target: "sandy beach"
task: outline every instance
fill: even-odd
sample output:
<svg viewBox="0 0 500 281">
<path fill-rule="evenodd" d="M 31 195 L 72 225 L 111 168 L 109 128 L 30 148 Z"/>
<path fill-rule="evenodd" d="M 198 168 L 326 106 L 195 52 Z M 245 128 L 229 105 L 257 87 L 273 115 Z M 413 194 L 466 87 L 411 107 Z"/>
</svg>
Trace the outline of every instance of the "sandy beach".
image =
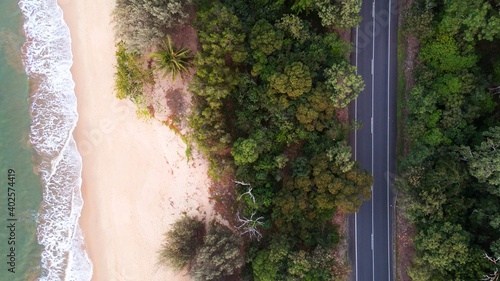
<svg viewBox="0 0 500 281">
<path fill-rule="evenodd" d="M 80 1 L 60 0 L 59 4 L 64 12 L 64 17 L 71 31 L 73 59 L 72 71 L 78 103 L 79 120 L 74 135 L 83 159 L 83 193 L 84 205 L 80 223 L 84 233 L 86 246 L 93 265 L 93 281 L 129 280 L 134 281 L 148 280 L 189 280 L 185 272 L 177 273 L 157 264 L 157 252 L 163 242 L 163 235 L 171 224 L 184 213 L 210 218 L 211 212 L 207 190 L 209 182 L 206 174 L 207 164 L 198 158 L 188 161 L 185 154 L 186 146 L 179 137 L 165 126 L 156 121 L 147 122 L 137 119 L 134 105 L 130 102 L 116 100 L 113 91 L 113 78 L 115 59 L 114 37 L 109 17 L 114 6 L 114 0 L 100 1 L 96 0 Z"/>
</svg>

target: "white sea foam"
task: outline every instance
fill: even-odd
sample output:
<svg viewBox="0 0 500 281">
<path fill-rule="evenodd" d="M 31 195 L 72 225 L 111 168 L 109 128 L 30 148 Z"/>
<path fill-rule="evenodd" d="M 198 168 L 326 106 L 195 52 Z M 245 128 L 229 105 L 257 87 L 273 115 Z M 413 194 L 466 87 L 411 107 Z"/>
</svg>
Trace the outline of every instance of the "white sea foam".
<svg viewBox="0 0 500 281">
<path fill-rule="evenodd" d="M 32 117 L 30 139 L 32 144 L 38 155 L 38 167 L 43 187 L 43 198 L 38 218 L 38 241 L 44 248 L 41 259 L 43 271 L 39 279 L 45 281 L 65 280 L 70 281 L 90 280 L 92 275 L 92 264 L 84 248 L 83 237 L 78 222 L 83 204 L 81 193 L 81 178 L 82 160 L 72 136 L 78 118 L 76 97 L 74 91 L 74 84 L 70 70 L 72 64 L 71 41 L 69 30 L 63 19 L 62 11 L 55 0 L 20 0 L 19 4 L 24 16 L 24 28 L 26 39 L 24 50 L 24 59 L 25 69 L 32 82 L 31 105 L 31 113 Z"/>
</svg>

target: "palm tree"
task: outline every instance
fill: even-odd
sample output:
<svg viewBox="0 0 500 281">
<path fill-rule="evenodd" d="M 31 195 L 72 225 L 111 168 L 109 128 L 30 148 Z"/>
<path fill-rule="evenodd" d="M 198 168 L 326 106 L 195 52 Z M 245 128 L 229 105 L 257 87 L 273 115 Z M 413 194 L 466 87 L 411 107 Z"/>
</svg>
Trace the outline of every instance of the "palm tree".
<svg viewBox="0 0 500 281">
<path fill-rule="evenodd" d="M 189 73 L 188 69 L 191 65 L 191 61 L 193 57 L 190 50 L 182 47 L 178 48 L 174 46 L 169 35 L 167 35 L 166 39 L 162 41 L 157 52 L 150 53 L 150 57 L 156 62 L 158 69 L 163 71 L 165 76 L 170 73 L 172 74 L 172 81 L 179 75 L 184 79 L 184 75 Z"/>
</svg>

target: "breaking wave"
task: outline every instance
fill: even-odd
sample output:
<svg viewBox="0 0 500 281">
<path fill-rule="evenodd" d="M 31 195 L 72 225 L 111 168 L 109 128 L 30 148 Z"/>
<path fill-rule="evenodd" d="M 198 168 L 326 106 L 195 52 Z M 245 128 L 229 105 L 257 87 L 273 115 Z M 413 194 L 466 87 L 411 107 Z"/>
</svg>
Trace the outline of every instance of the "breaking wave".
<svg viewBox="0 0 500 281">
<path fill-rule="evenodd" d="M 76 97 L 74 91 L 74 84 L 70 70 L 72 64 L 71 41 L 69 30 L 64 20 L 62 11 L 55 0 L 20 0 L 19 4 L 24 16 L 24 29 L 26 40 L 23 49 L 25 71 L 29 75 L 31 89 L 30 108 L 32 118 L 31 125 L 30 140 L 37 154 L 37 171 L 40 175 L 43 188 L 43 198 L 38 217 L 38 241 L 43 247 L 41 262 L 42 273 L 39 279 L 44 281 L 67 280 L 90 280 L 92 275 L 92 264 L 85 250 L 82 233 L 78 223 L 83 203 L 81 192 L 81 180 L 82 160 L 72 135 L 78 118 Z"/>
</svg>

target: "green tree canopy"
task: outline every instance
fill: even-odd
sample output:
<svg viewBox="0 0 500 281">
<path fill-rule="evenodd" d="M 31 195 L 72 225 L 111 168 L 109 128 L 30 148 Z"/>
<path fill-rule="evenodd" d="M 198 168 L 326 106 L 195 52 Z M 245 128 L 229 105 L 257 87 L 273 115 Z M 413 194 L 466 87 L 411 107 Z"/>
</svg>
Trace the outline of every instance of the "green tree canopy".
<svg viewBox="0 0 500 281">
<path fill-rule="evenodd" d="M 175 222 L 172 227 L 165 235 L 165 242 L 162 246 L 162 248 L 159 252 L 159 257 L 160 263 L 169 265 L 175 270 L 179 271 L 187 267 L 189 268 L 197 253 L 197 252 L 201 247 L 203 243 L 203 239 L 205 232 L 205 226 L 204 222 L 194 217 L 184 216 Z"/>
<path fill-rule="evenodd" d="M 331 99 L 337 107 L 342 108 L 346 107 L 352 100 L 356 99 L 359 94 L 364 88 L 365 86 L 361 76 L 356 73 L 356 68 L 346 62 L 333 65 L 331 68 L 325 70 L 324 74 L 326 78 L 326 83 L 327 89 L 332 91 Z"/>
<path fill-rule="evenodd" d="M 320 18 L 323 26 L 331 26 L 335 28 L 343 29 L 347 29 L 355 27 L 361 22 L 361 18 L 360 14 L 362 1 L 354 0 L 313 0 L 313 8 L 317 11 Z"/>
<path fill-rule="evenodd" d="M 283 42 L 283 35 L 280 31 L 276 29 L 268 22 L 264 19 L 259 20 L 253 27 L 250 34 L 250 45 L 253 50 L 260 51 L 266 55 L 269 55 L 275 51 L 281 49 Z"/>
<path fill-rule="evenodd" d="M 414 245 L 419 254 L 415 262 L 419 266 L 418 269 L 409 271 L 410 276 L 415 280 L 420 281 L 422 277 L 433 277 L 426 280 L 474 280 L 480 276 L 477 271 L 479 269 L 477 263 L 481 261 L 481 255 L 469 247 L 470 243 L 471 235 L 462 229 L 460 225 L 447 222 L 445 223 L 435 224 L 428 228 L 419 232 L 415 238 Z"/>
<path fill-rule="evenodd" d="M 233 148 L 231 152 L 237 165 L 242 165 L 255 162 L 258 158 L 259 154 L 257 148 L 258 144 L 255 140 L 250 138 L 249 139 L 245 139 L 239 138 L 234 144 Z"/>
<path fill-rule="evenodd" d="M 284 73 L 280 73 L 274 74 L 269 78 L 270 87 L 275 90 L 279 93 L 287 94 L 291 98 L 296 98 L 305 93 L 310 91 L 312 86 L 312 81 L 310 72 L 308 67 L 301 62 L 293 62 L 285 67 Z"/>
<path fill-rule="evenodd" d="M 234 274 L 236 270 L 243 266 L 244 260 L 241 251 L 240 252 L 241 242 L 240 237 L 225 226 L 217 222 L 213 221 L 210 225 L 208 232 L 204 240 L 204 244 L 199 251 L 190 273 L 196 281 L 223 280 L 227 280 L 226 278 Z"/>
<path fill-rule="evenodd" d="M 482 134 L 486 139 L 473 149 L 463 145 L 461 154 L 467 162 L 470 174 L 478 179 L 482 183 L 487 183 L 497 187 L 490 189 L 492 193 L 500 197 L 500 126 L 491 128 Z"/>
<path fill-rule="evenodd" d="M 166 29 L 176 24 L 182 23 L 187 17 L 186 9 L 192 0 L 117 0 L 113 14 L 113 22 L 115 25 L 116 36 L 119 40 L 123 40 L 128 49 L 134 51 L 141 51 L 146 49 L 151 46 L 158 44 L 162 38 L 166 36 Z"/>
<path fill-rule="evenodd" d="M 335 117 L 335 107 L 333 102 L 330 98 L 331 92 L 327 90 L 323 83 L 318 83 L 316 87 L 311 92 L 307 97 L 307 102 L 300 103 L 297 107 L 296 117 L 301 124 L 303 124 L 308 131 L 316 130 L 320 132 L 329 127 Z"/>
<path fill-rule="evenodd" d="M 305 28 L 304 23 L 301 19 L 301 18 L 296 15 L 292 14 L 285 14 L 280 20 L 275 23 L 276 27 L 286 32 L 291 35 L 293 39 L 300 40 L 307 39 L 309 35 L 305 32 Z"/>
</svg>

